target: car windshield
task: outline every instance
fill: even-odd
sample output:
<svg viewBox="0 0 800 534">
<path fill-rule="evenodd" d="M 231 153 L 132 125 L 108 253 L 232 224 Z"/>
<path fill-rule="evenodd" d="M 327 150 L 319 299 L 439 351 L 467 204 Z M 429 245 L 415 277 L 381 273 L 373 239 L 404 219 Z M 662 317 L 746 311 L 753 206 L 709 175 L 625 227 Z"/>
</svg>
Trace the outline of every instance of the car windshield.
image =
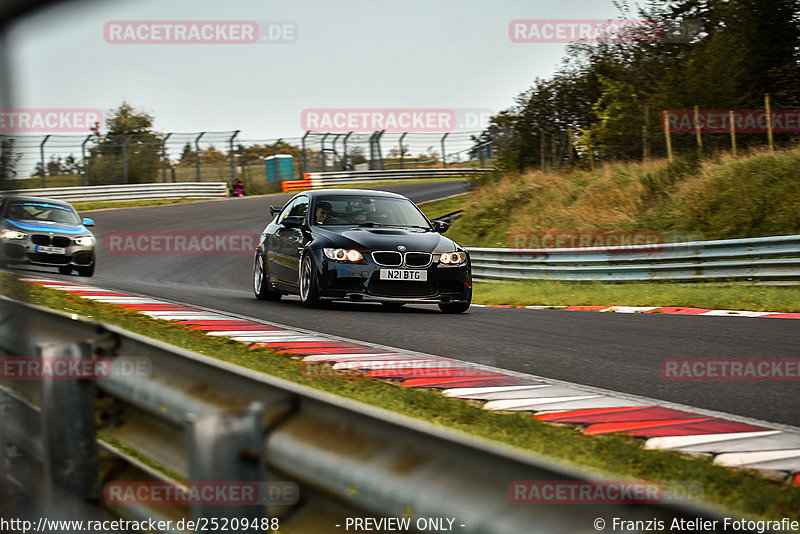
<svg viewBox="0 0 800 534">
<path fill-rule="evenodd" d="M 5 213 L 5 217 L 9 219 L 20 220 L 24 220 L 47 221 L 66 224 L 80 224 L 81 220 L 69 207 L 59 205 L 45 202 L 11 202 L 8 206 Z"/>
<path fill-rule="evenodd" d="M 411 201 L 406 199 L 396 198 L 364 196 L 332 196 L 318 198 L 315 203 L 315 224 L 330 225 L 355 225 L 373 227 L 410 227 L 431 230 L 430 224 Z"/>
</svg>

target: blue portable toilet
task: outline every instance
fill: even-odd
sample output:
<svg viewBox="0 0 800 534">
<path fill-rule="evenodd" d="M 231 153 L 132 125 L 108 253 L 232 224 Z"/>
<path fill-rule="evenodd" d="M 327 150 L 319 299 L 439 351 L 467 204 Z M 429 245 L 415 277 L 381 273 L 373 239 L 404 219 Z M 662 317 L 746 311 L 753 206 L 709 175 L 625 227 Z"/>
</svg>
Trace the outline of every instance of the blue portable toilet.
<svg viewBox="0 0 800 534">
<path fill-rule="evenodd" d="M 266 174 L 268 181 L 276 181 L 292 180 L 294 177 L 292 155 L 278 154 L 279 155 L 270 156 L 265 158 Z"/>
</svg>

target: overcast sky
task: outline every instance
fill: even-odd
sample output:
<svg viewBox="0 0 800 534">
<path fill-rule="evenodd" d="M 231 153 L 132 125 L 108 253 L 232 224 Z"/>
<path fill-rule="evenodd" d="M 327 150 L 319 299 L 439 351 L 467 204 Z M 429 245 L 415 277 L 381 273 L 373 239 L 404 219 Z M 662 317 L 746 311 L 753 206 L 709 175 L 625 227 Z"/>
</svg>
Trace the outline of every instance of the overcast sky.
<svg viewBox="0 0 800 534">
<path fill-rule="evenodd" d="M 241 130 L 240 139 L 260 139 L 302 136 L 301 113 L 306 109 L 351 108 L 437 108 L 499 111 L 512 105 L 514 97 L 532 84 L 534 78 L 551 76 L 564 54 L 564 43 L 514 43 L 509 36 L 509 22 L 519 19 L 611 19 L 620 17 L 611 0 L 500 0 L 484 1 L 446 0 L 411 0 L 399 2 L 372 0 L 329 0 L 269 1 L 265 0 L 117 1 L 72 1 L 33 14 L 13 26 L 8 39 L 14 108 L 96 108 L 106 113 L 124 100 L 156 117 L 156 130 L 184 132 Z M 277 27 L 287 28 L 286 42 L 235 44 L 116 44 L 103 33 L 109 22 L 143 21 L 255 21 L 268 38 L 277 36 Z M 282 21 L 283 26 L 268 25 L 270 21 Z"/>
</svg>

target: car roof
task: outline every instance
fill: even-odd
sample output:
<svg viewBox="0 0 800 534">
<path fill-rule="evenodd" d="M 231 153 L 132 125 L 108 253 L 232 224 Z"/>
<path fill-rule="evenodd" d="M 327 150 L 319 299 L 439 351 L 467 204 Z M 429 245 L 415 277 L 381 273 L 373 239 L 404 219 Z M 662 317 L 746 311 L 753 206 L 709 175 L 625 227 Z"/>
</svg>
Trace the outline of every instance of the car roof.
<svg viewBox="0 0 800 534">
<path fill-rule="evenodd" d="M 330 197 L 343 196 L 351 196 L 356 195 L 363 196 L 365 195 L 379 197 L 408 199 L 405 196 L 392 192 L 361 189 L 331 189 L 329 190 L 316 190 L 303 192 L 312 198 L 322 196 Z"/>
<path fill-rule="evenodd" d="M 2 198 L 3 201 L 8 201 L 39 202 L 45 202 L 54 204 L 59 205 L 64 207 L 73 208 L 70 203 L 62 200 L 54 199 L 43 197 L 34 196 L 12 195 L 3 195 Z"/>
</svg>

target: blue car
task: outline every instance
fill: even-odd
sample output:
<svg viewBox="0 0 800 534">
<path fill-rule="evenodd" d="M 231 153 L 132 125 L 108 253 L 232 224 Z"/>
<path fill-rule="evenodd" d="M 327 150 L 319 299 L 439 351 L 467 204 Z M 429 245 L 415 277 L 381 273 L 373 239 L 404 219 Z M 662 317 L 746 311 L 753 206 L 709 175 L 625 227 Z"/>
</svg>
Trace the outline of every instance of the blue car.
<svg viewBox="0 0 800 534">
<path fill-rule="evenodd" d="M 24 196 L 5 196 L 0 199 L 0 266 L 4 267 L 11 264 L 28 264 L 52 267 L 57 267 L 60 273 L 69 274 L 75 269 L 80 276 L 92 276 L 95 270 L 96 258 L 95 252 L 96 240 L 92 233 L 87 227 L 95 225 L 92 219 L 82 218 L 68 202 L 40 197 Z"/>
</svg>

